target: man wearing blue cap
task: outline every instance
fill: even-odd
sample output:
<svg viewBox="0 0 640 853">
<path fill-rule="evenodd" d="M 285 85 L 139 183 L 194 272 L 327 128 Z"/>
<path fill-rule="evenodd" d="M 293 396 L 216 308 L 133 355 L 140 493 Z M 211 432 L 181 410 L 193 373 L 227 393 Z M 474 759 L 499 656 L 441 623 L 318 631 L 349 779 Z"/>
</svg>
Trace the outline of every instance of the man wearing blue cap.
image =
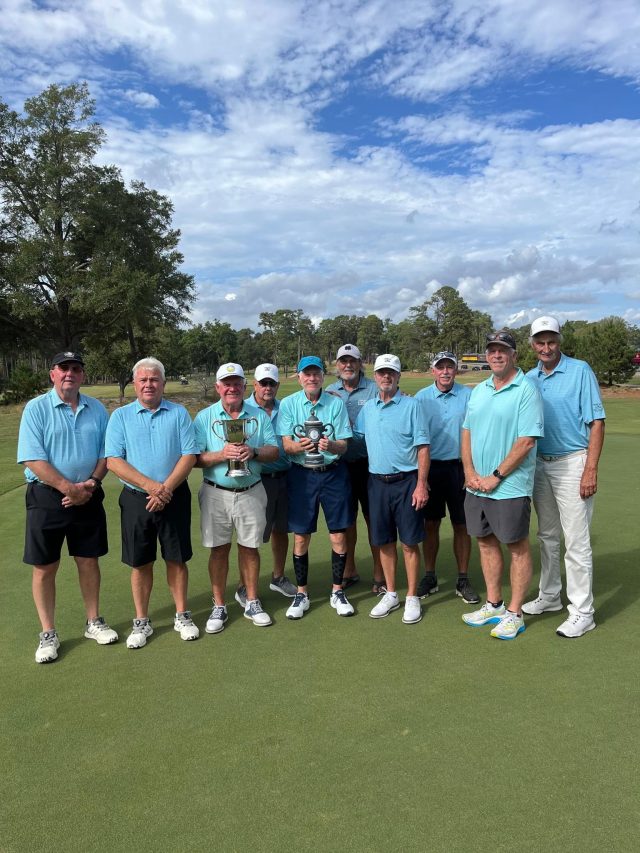
<svg viewBox="0 0 640 853">
<path fill-rule="evenodd" d="M 351 616 L 354 611 L 342 588 L 343 577 L 347 554 L 346 529 L 355 522 L 348 473 L 342 459 L 352 432 L 346 407 L 338 397 L 323 391 L 324 369 L 321 359 L 316 356 L 304 356 L 296 367 L 302 390 L 285 398 L 281 403 L 276 432 L 282 436 L 283 446 L 292 464 L 288 473 L 289 505 L 288 518 L 289 530 L 294 533 L 294 547 L 293 560 L 297 584 L 297 592 L 286 614 L 289 619 L 300 619 L 309 608 L 310 600 L 308 594 L 308 552 L 311 534 L 317 531 L 318 507 L 322 506 L 332 548 L 332 587 L 330 603 L 339 616 Z M 306 424 L 317 419 L 328 429 L 317 441 L 317 449 L 321 455 L 320 464 L 311 465 L 307 454 L 316 451 L 316 445 L 309 436 L 297 437 Z"/>
</svg>

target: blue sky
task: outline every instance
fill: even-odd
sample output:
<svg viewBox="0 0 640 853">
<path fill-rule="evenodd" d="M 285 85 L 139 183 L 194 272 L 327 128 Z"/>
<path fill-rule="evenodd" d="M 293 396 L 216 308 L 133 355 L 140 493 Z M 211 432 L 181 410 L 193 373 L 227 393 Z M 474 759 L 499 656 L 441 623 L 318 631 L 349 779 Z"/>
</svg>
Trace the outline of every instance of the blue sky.
<svg viewBox="0 0 640 853">
<path fill-rule="evenodd" d="M 127 180 L 139 179 L 172 198 L 186 266 L 199 287 L 192 320 L 218 320 L 256 329 L 259 313 L 280 307 L 301 308 L 316 321 L 341 313 L 375 313 L 398 322 L 442 285 L 454 285 L 472 307 L 490 313 L 496 324 L 522 325 L 541 314 L 591 321 L 613 313 L 640 324 L 640 4 L 635 0 L 486 0 L 481 4 L 467 0 L 188 0 L 50 0 L 0 0 L 0 69 L 3 99 L 15 108 L 50 84 L 87 80 L 108 138 L 99 158 L 119 166 Z"/>
</svg>

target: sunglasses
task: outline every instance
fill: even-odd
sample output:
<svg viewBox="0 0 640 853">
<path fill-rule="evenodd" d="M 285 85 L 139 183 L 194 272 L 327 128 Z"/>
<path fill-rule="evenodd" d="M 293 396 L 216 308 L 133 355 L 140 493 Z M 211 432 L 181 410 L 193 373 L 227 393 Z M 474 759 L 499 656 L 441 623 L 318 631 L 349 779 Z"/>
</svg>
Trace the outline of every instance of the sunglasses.
<svg viewBox="0 0 640 853">
<path fill-rule="evenodd" d="M 263 380 L 259 380 L 259 384 L 264 387 L 276 387 L 278 383 L 277 384 L 274 380 L 268 379 L 261 379 Z"/>
<path fill-rule="evenodd" d="M 517 348 L 516 347 L 515 340 L 509 333 L 503 332 L 496 332 L 498 333 L 486 334 L 486 344 L 495 343 L 502 343 L 513 349 Z"/>
</svg>

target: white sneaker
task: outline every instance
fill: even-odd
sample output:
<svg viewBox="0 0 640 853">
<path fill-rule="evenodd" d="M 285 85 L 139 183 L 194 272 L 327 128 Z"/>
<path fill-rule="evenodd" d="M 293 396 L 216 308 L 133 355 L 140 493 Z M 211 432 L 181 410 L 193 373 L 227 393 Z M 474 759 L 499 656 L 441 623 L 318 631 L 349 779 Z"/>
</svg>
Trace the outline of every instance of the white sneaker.
<svg viewBox="0 0 640 853">
<path fill-rule="evenodd" d="M 211 634 L 220 633 L 223 629 L 228 617 L 227 611 L 225 605 L 215 605 L 215 602 L 210 615 L 206 623 L 205 629 L 206 633 Z"/>
<path fill-rule="evenodd" d="M 111 629 L 105 621 L 103 617 L 100 616 L 88 621 L 85 628 L 84 637 L 88 639 L 94 639 L 100 645 L 105 645 L 115 643 L 118 639 L 118 635 L 115 630 Z"/>
<path fill-rule="evenodd" d="M 192 619 L 191 611 L 185 611 L 176 613 L 174 621 L 174 630 L 180 633 L 181 640 L 190 641 L 195 640 L 199 638 L 199 630 Z"/>
<path fill-rule="evenodd" d="M 259 599 L 255 599 L 247 602 L 247 606 L 244 612 L 244 617 L 251 620 L 254 625 L 263 627 L 271 625 L 272 621 L 269 615 L 265 612 L 263 610 Z"/>
<path fill-rule="evenodd" d="M 332 592 L 330 598 L 330 606 L 335 609 L 338 615 L 348 617 L 354 615 L 354 608 L 349 602 L 343 590 L 339 589 Z"/>
<path fill-rule="evenodd" d="M 522 611 L 529 615 L 539 615 L 545 612 L 550 612 L 561 611 L 563 608 L 560 597 L 551 600 L 543 598 L 540 594 L 537 598 L 522 605 Z"/>
<path fill-rule="evenodd" d="M 502 640 L 513 640 L 521 633 L 525 631 L 526 627 L 522 616 L 507 610 L 504 615 L 491 631 L 491 636 Z"/>
<path fill-rule="evenodd" d="M 597 626 L 592 616 L 572 615 L 555 630 L 558 635 L 567 638 L 577 638 L 582 636 L 589 631 L 593 630 Z"/>
<path fill-rule="evenodd" d="M 422 617 L 422 613 L 419 596 L 406 596 L 404 612 L 402 619 L 403 623 L 408 624 L 412 624 L 421 621 Z"/>
<path fill-rule="evenodd" d="M 303 593 L 297 592 L 292 603 L 287 610 L 286 615 L 287 618 L 293 620 L 301 619 L 310 606 L 310 600 L 307 594 Z"/>
<path fill-rule="evenodd" d="M 35 653 L 35 661 L 38 663 L 48 663 L 57 659 L 60 642 L 56 631 L 54 629 L 39 633 L 39 645 Z"/>
<path fill-rule="evenodd" d="M 463 614 L 462 618 L 465 623 L 473 627 L 480 627 L 489 624 L 498 624 L 507 611 L 504 603 L 495 608 L 488 600 L 483 604 L 481 608 L 468 614 Z"/>
<path fill-rule="evenodd" d="M 146 645 L 147 638 L 153 634 L 153 629 L 149 618 L 143 619 L 134 619 L 132 632 L 128 637 L 126 642 L 127 648 L 132 649 L 141 648 Z"/>
<path fill-rule="evenodd" d="M 400 607 L 400 603 L 397 594 L 386 592 L 378 603 L 374 606 L 370 612 L 370 618 L 385 618 L 390 613 Z"/>
</svg>

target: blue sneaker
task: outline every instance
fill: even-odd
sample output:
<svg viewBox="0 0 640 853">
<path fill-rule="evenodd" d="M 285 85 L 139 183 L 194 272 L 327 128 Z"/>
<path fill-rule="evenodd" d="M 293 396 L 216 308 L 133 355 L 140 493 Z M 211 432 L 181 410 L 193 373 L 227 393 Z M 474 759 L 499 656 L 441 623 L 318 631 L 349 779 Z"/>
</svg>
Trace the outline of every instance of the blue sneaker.
<svg viewBox="0 0 640 853">
<path fill-rule="evenodd" d="M 525 631 L 526 627 L 522 616 L 507 610 L 505 614 L 495 627 L 490 632 L 493 637 L 504 640 L 513 640 L 521 633 Z"/>
<path fill-rule="evenodd" d="M 507 611 L 504 604 L 495 607 L 488 601 L 483 604 L 481 608 L 468 614 L 463 614 L 462 619 L 466 624 L 475 627 L 479 627 L 490 624 L 498 624 Z"/>
</svg>

